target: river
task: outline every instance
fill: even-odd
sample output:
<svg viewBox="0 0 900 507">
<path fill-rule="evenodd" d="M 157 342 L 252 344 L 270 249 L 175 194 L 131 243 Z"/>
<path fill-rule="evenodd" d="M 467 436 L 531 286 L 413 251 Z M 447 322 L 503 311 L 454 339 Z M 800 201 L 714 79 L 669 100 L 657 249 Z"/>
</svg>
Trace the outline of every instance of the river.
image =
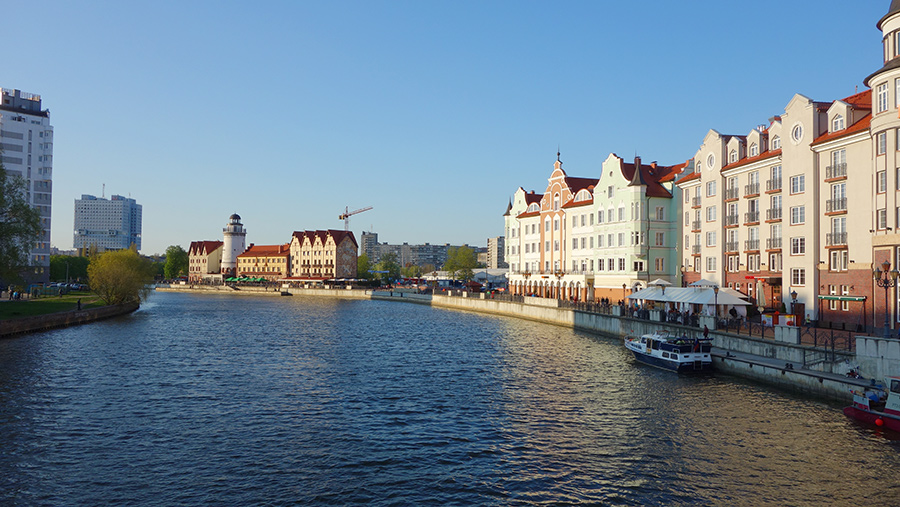
<svg viewBox="0 0 900 507">
<path fill-rule="evenodd" d="M 687 377 L 635 364 L 619 341 L 534 322 L 392 302 L 291 297 L 246 297 L 156 293 L 133 315 L 84 326 L 0 340 L 0 504 L 5 505 L 542 505 L 900 505 L 900 437 L 861 426 L 842 415 L 839 405 L 800 398 L 724 375 Z"/>
</svg>

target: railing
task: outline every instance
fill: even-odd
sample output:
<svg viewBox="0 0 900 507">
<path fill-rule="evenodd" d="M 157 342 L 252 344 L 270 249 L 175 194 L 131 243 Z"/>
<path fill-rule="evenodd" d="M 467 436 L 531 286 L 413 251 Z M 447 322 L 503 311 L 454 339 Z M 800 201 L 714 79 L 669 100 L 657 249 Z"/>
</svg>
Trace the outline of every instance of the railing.
<svg viewBox="0 0 900 507">
<path fill-rule="evenodd" d="M 738 252 L 739 250 L 739 243 L 738 241 L 735 241 L 731 242 L 726 242 L 725 249 L 726 252 Z"/>
<path fill-rule="evenodd" d="M 692 245 L 692 254 L 700 254 L 701 252 L 701 245 Z"/>
<path fill-rule="evenodd" d="M 782 178 L 772 179 L 767 180 L 766 184 L 766 188 L 767 192 L 770 191 L 777 191 L 782 189 Z"/>
<path fill-rule="evenodd" d="M 744 190 L 744 195 L 747 196 L 754 195 L 758 195 L 760 187 L 759 183 L 753 183 L 751 184 L 745 185 Z"/>
<path fill-rule="evenodd" d="M 692 207 L 700 207 L 701 205 L 701 198 L 699 197 L 693 197 L 691 201 L 692 205 Z"/>
<path fill-rule="evenodd" d="M 692 221 L 691 223 L 692 231 L 697 231 L 701 230 L 701 221 L 697 220 L 698 221 Z"/>
<path fill-rule="evenodd" d="M 826 233 L 826 246 L 843 246 L 847 245 L 847 232 L 840 232 L 836 233 Z"/>
<path fill-rule="evenodd" d="M 782 248 L 782 238 L 778 237 L 780 238 L 768 238 L 766 241 L 767 249 L 778 249 Z"/>
<path fill-rule="evenodd" d="M 725 225 L 726 227 L 739 225 L 739 215 L 735 214 L 731 214 L 733 215 L 726 215 L 725 218 Z"/>
<path fill-rule="evenodd" d="M 744 250 L 747 251 L 759 250 L 760 244 L 760 240 L 758 239 L 755 239 L 751 240 L 745 240 Z"/>
<path fill-rule="evenodd" d="M 842 163 L 840 164 L 832 165 L 826 167 L 826 179 L 831 179 L 838 178 L 847 177 L 847 163 Z"/>
<path fill-rule="evenodd" d="M 832 212 L 847 211 L 847 197 L 842 198 L 830 199 L 826 201 L 826 212 Z"/>
<path fill-rule="evenodd" d="M 759 215 L 760 215 L 758 211 L 754 211 L 756 212 L 746 212 L 745 215 L 744 223 L 755 223 L 759 222 Z"/>
<path fill-rule="evenodd" d="M 777 220 L 782 218 L 783 208 L 779 207 L 775 208 L 771 208 L 766 210 L 766 220 Z"/>
<path fill-rule="evenodd" d="M 725 191 L 725 198 L 726 200 L 737 199 L 740 197 L 739 192 L 739 188 L 735 187 L 731 187 L 733 188 L 726 188 Z"/>
</svg>

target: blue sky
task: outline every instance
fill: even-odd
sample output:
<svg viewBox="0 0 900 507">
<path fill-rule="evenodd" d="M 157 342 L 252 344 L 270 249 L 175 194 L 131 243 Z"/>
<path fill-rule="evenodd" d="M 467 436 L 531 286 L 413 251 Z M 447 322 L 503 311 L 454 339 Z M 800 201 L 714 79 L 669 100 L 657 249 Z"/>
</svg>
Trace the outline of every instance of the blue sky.
<svg viewBox="0 0 900 507">
<path fill-rule="evenodd" d="M 375 207 L 350 219 L 353 232 L 376 231 L 381 241 L 486 245 L 486 238 L 503 234 L 502 214 L 516 187 L 543 191 L 559 146 L 565 171 L 572 176 L 599 177 L 600 165 L 610 152 L 668 165 L 691 158 L 710 127 L 727 134 L 744 134 L 782 111 L 795 92 L 826 102 L 863 90 L 862 80 L 881 65 L 880 35 L 874 24 L 888 11 L 889 0 L 720 1 L 421 1 L 235 2 L 231 1 L 79 2 L 52 0 L 29 4 L 0 0 L 4 12 L 16 12 L 17 20 L 5 22 L 1 86 L 41 94 L 55 129 L 52 245 L 71 249 L 74 200 L 82 194 L 130 195 L 143 205 L 143 254 L 161 253 L 172 243 L 187 247 L 192 240 L 219 239 L 229 214 L 240 213 L 251 243 L 287 243 L 293 230 L 343 228 L 338 216 L 345 208 Z"/>
</svg>

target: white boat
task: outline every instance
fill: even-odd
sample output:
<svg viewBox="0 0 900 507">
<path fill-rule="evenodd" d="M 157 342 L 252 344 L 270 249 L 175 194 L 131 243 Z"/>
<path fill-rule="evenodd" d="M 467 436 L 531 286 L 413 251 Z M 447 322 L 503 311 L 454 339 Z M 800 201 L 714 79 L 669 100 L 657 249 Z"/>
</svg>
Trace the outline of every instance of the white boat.
<svg viewBox="0 0 900 507">
<path fill-rule="evenodd" d="M 637 361 L 653 366 L 681 373 L 709 371 L 712 369 L 711 349 L 711 341 L 707 339 L 698 339 L 690 340 L 686 336 L 678 337 L 664 330 L 638 337 L 626 337 L 624 341 L 625 347 L 632 352 Z"/>
</svg>

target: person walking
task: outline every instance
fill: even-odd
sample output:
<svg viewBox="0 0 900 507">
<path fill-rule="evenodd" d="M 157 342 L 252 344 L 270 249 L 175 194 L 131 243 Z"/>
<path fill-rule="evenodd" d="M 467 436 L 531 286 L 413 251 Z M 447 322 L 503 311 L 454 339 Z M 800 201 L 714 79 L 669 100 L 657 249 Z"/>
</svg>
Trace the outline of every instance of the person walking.
<svg viewBox="0 0 900 507">
<path fill-rule="evenodd" d="M 709 330 L 707 325 L 704 325 L 704 328 L 703 333 L 704 339 L 708 339 Z"/>
</svg>

